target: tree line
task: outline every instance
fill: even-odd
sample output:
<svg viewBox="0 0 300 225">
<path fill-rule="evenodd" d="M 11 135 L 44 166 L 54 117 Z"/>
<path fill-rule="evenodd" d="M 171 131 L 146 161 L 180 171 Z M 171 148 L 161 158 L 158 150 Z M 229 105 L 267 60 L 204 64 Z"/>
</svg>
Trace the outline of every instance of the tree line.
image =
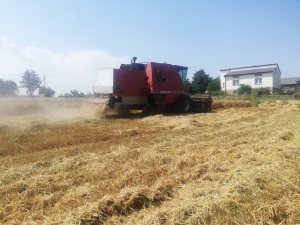
<svg viewBox="0 0 300 225">
<path fill-rule="evenodd" d="M 52 97 L 55 95 L 55 91 L 52 88 L 44 86 L 41 85 L 43 81 L 37 73 L 33 70 L 26 70 L 22 76 L 21 81 L 21 88 L 25 88 L 26 90 L 26 94 L 31 97 L 35 95 L 34 94 L 38 89 L 38 94 L 39 96 Z M 15 96 L 19 93 L 19 89 L 17 83 L 11 80 L 6 80 L 0 79 L 0 96 L 10 97 L 11 96 Z"/>
<path fill-rule="evenodd" d="M 215 78 L 213 78 L 202 69 L 200 69 L 193 74 L 192 81 L 189 81 L 188 79 L 184 82 L 186 87 L 188 87 L 191 93 L 210 93 L 220 91 L 220 79 L 219 77 Z"/>
<path fill-rule="evenodd" d="M 185 86 L 189 88 L 190 92 L 195 93 L 202 93 L 209 92 L 209 93 L 213 92 L 220 91 L 220 81 L 219 77 L 217 78 L 213 78 L 202 69 L 196 71 L 193 76 L 192 81 L 186 80 L 184 82 Z M 52 97 L 55 95 L 55 91 L 53 89 L 42 84 L 43 81 L 37 73 L 36 71 L 32 70 L 26 70 L 21 78 L 21 88 L 25 88 L 27 96 L 33 97 L 36 91 L 38 90 L 38 96 Z M 19 91 L 18 86 L 15 81 L 10 80 L 6 80 L 0 79 L 0 96 L 16 96 Z M 91 96 L 91 94 L 86 95 L 78 90 L 74 89 L 69 92 L 58 97 L 84 97 Z"/>
<path fill-rule="evenodd" d="M 53 97 L 55 94 L 55 90 L 42 84 L 43 83 L 43 79 L 38 75 L 36 71 L 32 70 L 26 70 L 23 74 L 21 78 L 21 83 L 20 88 L 25 88 L 27 96 L 32 97 L 35 95 L 36 91 L 38 91 L 38 95 L 40 96 L 49 97 Z M 19 88 L 15 81 L 9 80 L 4 80 L 0 78 L 0 96 L 4 97 L 8 97 L 17 96 L 19 92 Z M 79 91 L 75 89 L 70 91 L 70 93 L 66 93 L 58 97 L 74 97 L 78 98 L 85 97 L 89 97 L 92 95 L 90 94 L 85 95 L 83 92 L 79 92 Z"/>
</svg>

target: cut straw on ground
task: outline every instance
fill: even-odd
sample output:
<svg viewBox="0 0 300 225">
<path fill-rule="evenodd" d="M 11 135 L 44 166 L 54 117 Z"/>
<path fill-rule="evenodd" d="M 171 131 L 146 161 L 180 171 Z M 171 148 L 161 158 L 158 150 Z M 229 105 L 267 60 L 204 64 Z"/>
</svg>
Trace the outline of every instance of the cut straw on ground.
<svg viewBox="0 0 300 225">
<path fill-rule="evenodd" d="M 279 101 L 270 103 L 266 102 L 253 107 L 246 107 L 248 103 L 224 103 L 224 108 L 215 107 L 212 113 L 202 113 L 183 115 L 158 115 L 150 117 L 108 118 L 92 113 L 81 113 L 79 117 L 72 117 L 72 119 L 50 120 L 39 114 L 33 119 L 25 115 L 4 115 L 0 120 L 0 223 L 5 224 L 234 224 L 300 224 L 300 132 L 299 101 L 289 101 L 284 104 Z"/>
</svg>

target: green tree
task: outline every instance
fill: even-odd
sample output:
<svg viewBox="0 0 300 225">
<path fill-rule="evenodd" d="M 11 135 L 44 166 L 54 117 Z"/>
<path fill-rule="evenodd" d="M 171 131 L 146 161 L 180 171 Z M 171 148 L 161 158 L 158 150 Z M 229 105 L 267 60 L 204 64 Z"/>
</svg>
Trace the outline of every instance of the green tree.
<svg viewBox="0 0 300 225">
<path fill-rule="evenodd" d="M 208 73 L 207 75 L 203 69 L 199 69 L 201 70 L 195 72 L 193 76 L 192 87 L 193 91 L 199 92 L 204 94 L 208 87 L 208 84 L 212 79 L 209 75 Z"/>
<path fill-rule="evenodd" d="M 82 98 L 87 96 L 82 92 L 77 91 L 79 90 L 73 89 L 75 90 L 71 90 L 70 93 L 66 93 L 63 95 L 61 96 L 63 97 L 70 98 L 74 97 L 73 98 L 75 97 L 76 98 Z"/>
<path fill-rule="evenodd" d="M 185 79 L 184 82 L 183 82 L 185 87 L 189 89 L 190 92 L 192 89 L 192 85 L 190 81 L 188 80 L 190 79 Z"/>
<path fill-rule="evenodd" d="M 43 87 L 45 86 L 39 88 L 39 95 L 42 96 L 49 97 L 53 97 L 55 95 L 55 91 L 49 87 Z"/>
<path fill-rule="evenodd" d="M 238 89 L 238 94 L 241 95 L 250 95 L 252 91 L 252 89 L 250 85 L 245 84 L 241 84 L 239 88 Z"/>
<path fill-rule="evenodd" d="M 207 88 L 209 92 L 211 92 L 220 91 L 221 89 L 220 82 L 220 78 L 218 77 L 213 79 L 208 83 L 208 87 Z"/>
<path fill-rule="evenodd" d="M 34 96 L 34 92 L 39 88 L 42 82 L 40 78 L 36 72 L 32 70 L 26 70 L 23 75 L 22 78 L 21 83 L 22 87 L 27 89 L 26 93 L 27 93 L 28 96 Z"/>
<path fill-rule="evenodd" d="M 85 96 L 83 92 L 79 92 L 78 90 L 74 89 L 75 90 L 71 90 L 70 92 L 73 98 L 74 97 L 84 97 Z"/>
<path fill-rule="evenodd" d="M 6 80 L 0 79 L 0 96 L 13 96 L 17 95 L 18 90 L 18 86 L 17 85 L 14 81 L 8 80 Z"/>
</svg>

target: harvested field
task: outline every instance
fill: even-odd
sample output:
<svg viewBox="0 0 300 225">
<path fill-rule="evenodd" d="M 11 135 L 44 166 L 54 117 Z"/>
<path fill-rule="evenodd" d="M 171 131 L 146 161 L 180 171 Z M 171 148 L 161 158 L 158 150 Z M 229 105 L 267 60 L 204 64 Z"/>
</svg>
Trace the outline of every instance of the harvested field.
<svg viewBox="0 0 300 225">
<path fill-rule="evenodd" d="M 0 100 L 0 223 L 5 224 L 240 224 L 300 224 L 300 101 L 290 101 L 266 102 L 254 107 L 233 107 L 241 105 L 230 104 L 221 109 L 216 106 L 213 113 L 181 115 L 160 115 L 144 118 L 133 116 L 125 118 L 99 116 L 101 106 L 73 100 L 53 100 L 33 102 L 10 100 Z M 28 103 L 32 108 L 20 113 Z"/>
</svg>

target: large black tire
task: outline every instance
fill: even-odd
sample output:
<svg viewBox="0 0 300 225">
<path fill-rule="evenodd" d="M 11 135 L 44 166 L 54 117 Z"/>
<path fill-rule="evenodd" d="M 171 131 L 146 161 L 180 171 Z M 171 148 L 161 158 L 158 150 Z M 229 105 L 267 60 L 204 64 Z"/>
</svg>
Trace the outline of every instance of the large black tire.
<svg viewBox="0 0 300 225">
<path fill-rule="evenodd" d="M 208 109 L 208 112 L 211 112 L 212 110 L 212 103 L 213 101 L 210 95 L 207 101 L 208 108 L 207 106 Z"/>
<path fill-rule="evenodd" d="M 116 100 L 112 97 L 110 97 L 108 101 L 107 100 L 106 105 L 112 109 L 114 109 L 114 100 Z"/>
<path fill-rule="evenodd" d="M 191 101 L 190 96 L 182 94 L 178 97 L 176 104 L 175 103 L 176 111 L 179 113 L 186 113 L 190 112 L 191 108 Z"/>
<path fill-rule="evenodd" d="M 143 111 L 143 115 L 146 116 L 150 116 L 155 115 L 155 109 L 153 105 L 149 104 L 148 104 L 146 105 L 145 105 L 142 111 Z"/>
<path fill-rule="evenodd" d="M 124 116 L 128 115 L 129 114 L 129 110 L 126 106 L 122 105 L 121 104 L 118 111 L 119 115 Z"/>
</svg>

